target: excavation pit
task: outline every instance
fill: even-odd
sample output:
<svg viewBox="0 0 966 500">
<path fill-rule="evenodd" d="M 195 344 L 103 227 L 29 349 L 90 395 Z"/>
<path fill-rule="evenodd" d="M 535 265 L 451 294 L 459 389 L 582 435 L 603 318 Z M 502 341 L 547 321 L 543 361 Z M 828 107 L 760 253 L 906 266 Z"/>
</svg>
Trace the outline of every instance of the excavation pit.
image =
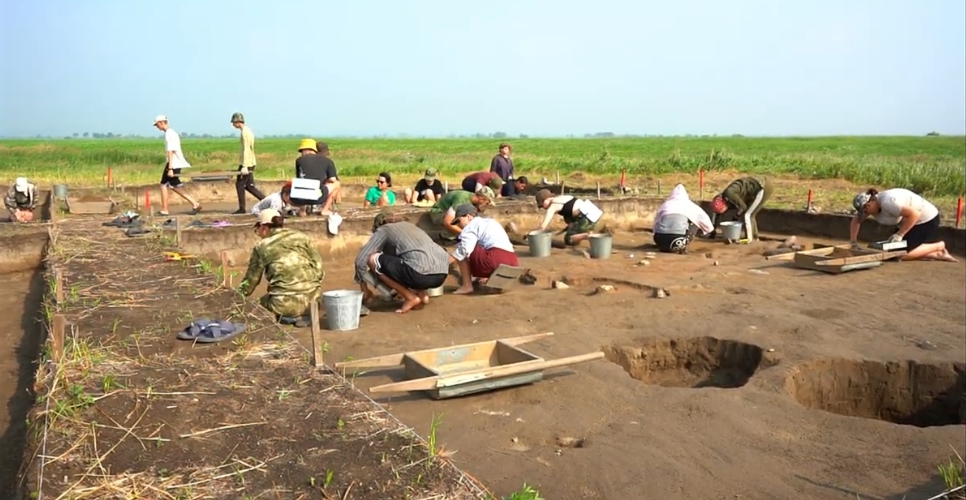
<svg viewBox="0 0 966 500">
<path fill-rule="evenodd" d="M 880 420 L 897 424 L 924 427 L 966 424 L 966 366 L 962 363 L 922 364 L 912 361 L 889 362 L 861 361 L 841 359 L 822 359 L 796 366 L 787 377 L 785 386 L 790 395 L 802 406 L 841 415 Z"/>
<path fill-rule="evenodd" d="M 730 389 L 744 386 L 763 363 L 763 349 L 758 346 L 742 342 L 711 337 L 698 337 L 664 340 L 651 340 L 638 347 L 611 346 L 603 348 L 607 359 L 623 368 L 631 377 L 644 383 L 666 387 L 704 388 L 709 387 Z"/>
</svg>

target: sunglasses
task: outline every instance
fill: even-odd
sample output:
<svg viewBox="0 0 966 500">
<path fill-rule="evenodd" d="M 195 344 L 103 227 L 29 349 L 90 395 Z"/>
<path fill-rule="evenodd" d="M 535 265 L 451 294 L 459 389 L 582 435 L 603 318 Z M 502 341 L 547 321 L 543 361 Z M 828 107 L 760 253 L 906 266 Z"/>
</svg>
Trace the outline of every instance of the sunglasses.
<svg viewBox="0 0 966 500">
<path fill-rule="evenodd" d="M 377 184 L 385 184 L 388 182 L 384 179 L 378 179 L 376 180 Z"/>
</svg>

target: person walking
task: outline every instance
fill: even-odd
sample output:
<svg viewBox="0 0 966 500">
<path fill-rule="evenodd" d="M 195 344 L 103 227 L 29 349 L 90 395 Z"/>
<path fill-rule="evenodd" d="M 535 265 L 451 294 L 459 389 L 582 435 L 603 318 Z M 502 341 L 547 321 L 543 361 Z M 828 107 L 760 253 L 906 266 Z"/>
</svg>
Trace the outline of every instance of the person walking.
<svg viewBox="0 0 966 500">
<path fill-rule="evenodd" d="M 166 156 L 166 164 L 160 180 L 160 184 L 162 208 L 158 215 L 169 216 L 169 188 L 191 204 L 192 208 L 190 215 L 195 215 L 201 211 L 202 207 L 195 199 L 183 191 L 184 184 L 179 176 L 182 169 L 190 167 L 183 154 L 181 144 L 180 137 L 176 131 L 169 126 L 168 120 L 165 115 L 158 115 L 152 125 L 164 133 Z"/>
<path fill-rule="evenodd" d="M 245 196 L 246 191 L 250 193 L 261 202 L 266 196 L 254 185 L 254 172 L 256 165 L 256 158 L 254 146 L 255 142 L 254 134 L 246 124 L 242 113 L 236 112 L 231 117 L 231 123 L 233 127 L 241 131 L 240 136 L 241 147 L 238 172 L 235 185 L 238 201 L 238 209 L 234 214 L 239 215 L 247 213 L 246 209 Z"/>
<path fill-rule="evenodd" d="M 511 197 L 517 194 L 515 191 L 516 186 L 512 181 L 515 179 L 514 174 L 514 167 L 512 159 L 510 156 L 512 149 L 508 143 L 501 143 L 498 150 L 498 154 L 491 160 L 490 172 L 496 173 L 503 182 L 503 189 L 502 196 L 507 197 Z"/>
</svg>

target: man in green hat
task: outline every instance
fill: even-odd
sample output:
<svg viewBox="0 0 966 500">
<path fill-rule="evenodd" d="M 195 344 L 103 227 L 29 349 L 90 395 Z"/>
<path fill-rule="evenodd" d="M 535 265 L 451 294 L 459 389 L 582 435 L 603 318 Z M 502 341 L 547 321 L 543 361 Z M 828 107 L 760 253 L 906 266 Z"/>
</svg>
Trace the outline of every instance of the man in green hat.
<svg viewBox="0 0 966 500">
<path fill-rule="evenodd" d="M 423 206 L 431 206 L 445 194 L 445 190 L 441 182 L 437 179 L 438 173 L 437 169 L 430 167 L 424 172 L 424 178 L 417 182 L 415 188 L 405 190 L 405 199 L 407 203 Z"/>
<path fill-rule="evenodd" d="M 246 125 L 243 113 L 235 112 L 231 117 L 231 122 L 233 127 L 240 130 L 241 147 L 239 163 L 239 174 L 236 178 L 235 185 L 239 208 L 234 214 L 239 215 L 248 213 L 246 209 L 245 196 L 246 190 L 260 201 L 266 197 L 254 184 L 254 172 L 256 165 L 256 157 L 254 148 L 255 138 L 250 128 Z"/>
</svg>

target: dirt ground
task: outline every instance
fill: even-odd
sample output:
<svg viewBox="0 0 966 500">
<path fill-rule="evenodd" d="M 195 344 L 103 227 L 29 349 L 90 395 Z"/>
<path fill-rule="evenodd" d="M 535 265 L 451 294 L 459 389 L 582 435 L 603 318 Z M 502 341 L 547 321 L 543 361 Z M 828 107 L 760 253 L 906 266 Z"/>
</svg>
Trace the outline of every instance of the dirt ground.
<svg viewBox="0 0 966 500">
<path fill-rule="evenodd" d="M 425 434 L 434 416 L 443 415 L 437 436 L 460 464 L 496 491 L 511 491 L 525 482 L 537 485 L 545 498 L 557 500 L 654 498 L 673 499 L 916 499 L 943 491 L 935 466 L 964 449 L 964 393 L 966 265 L 934 262 L 887 263 L 876 269 L 833 275 L 800 270 L 759 256 L 768 243 L 740 247 L 700 241 L 687 256 L 657 254 L 644 265 L 646 234 L 618 238 L 612 258 L 594 261 L 562 249 L 544 260 L 522 256 L 522 265 L 533 269 L 540 281 L 500 295 L 438 297 L 424 309 L 400 317 L 390 307 L 372 312 L 355 332 L 326 332 L 329 362 L 550 331 L 555 335 L 523 347 L 548 359 L 604 350 L 609 358 L 550 371 L 542 383 L 438 402 L 416 392 L 377 397 L 400 419 Z M 350 262 L 326 262 L 326 288 L 353 288 Z M 358 374 L 352 382 L 363 388 L 401 379 L 398 372 Z M 551 289 L 550 282 L 565 276 L 577 284 L 569 289 Z M 668 298 L 652 298 L 652 286 L 667 290 Z M 612 284 L 614 292 L 593 294 L 599 284 Z M 301 341 L 309 342 L 308 330 L 300 330 Z"/>
<path fill-rule="evenodd" d="M 0 400 L 4 405 L 4 410 L 0 415 L 0 448 L 5 451 L 0 457 L 0 498 L 11 498 L 21 461 L 21 454 L 15 452 L 23 449 L 26 428 L 25 420 L 32 403 L 29 389 L 32 385 L 34 367 L 41 335 L 41 319 L 38 306 L 43 293 L 43 279 L 39 272 L 21 272 L 17 273 L 0 274 L 0 309 L 7 312 L 0 317 L 0 380 Z"/>
</svg>

